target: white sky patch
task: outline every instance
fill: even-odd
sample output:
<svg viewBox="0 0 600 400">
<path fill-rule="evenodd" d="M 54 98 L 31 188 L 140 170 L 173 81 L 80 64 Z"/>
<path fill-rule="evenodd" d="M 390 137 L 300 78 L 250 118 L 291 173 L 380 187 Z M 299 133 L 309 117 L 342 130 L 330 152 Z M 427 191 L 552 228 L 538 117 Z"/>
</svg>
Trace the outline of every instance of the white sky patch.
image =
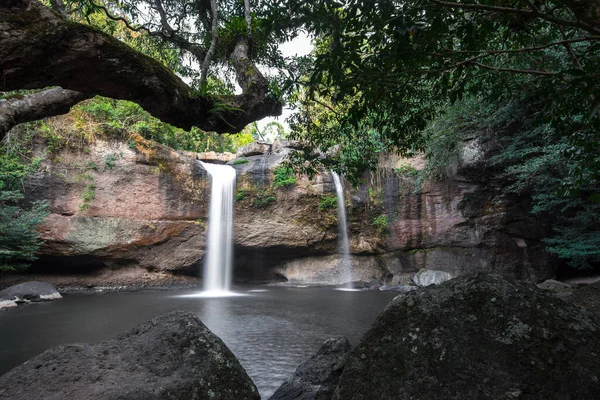
<svg viewBox="0 0 600 400">
<path fill-rule="evenodd" d="M 304 32 L 300 32 L 299 36 L 288 42 L 283 43 L 279 47 L 284 57 L 301 56 L 308 55 L 313 49 L 312 39 Z M 289 126 L 285 121 L 294 111 L 284 106 L 282 115 L 278 117 L 267 117 L 257 122 L 258 128 L 262 131 L 269 122 L 276 121 L 283 125 L 286 131 L 289 131 Z"/>
</svg>

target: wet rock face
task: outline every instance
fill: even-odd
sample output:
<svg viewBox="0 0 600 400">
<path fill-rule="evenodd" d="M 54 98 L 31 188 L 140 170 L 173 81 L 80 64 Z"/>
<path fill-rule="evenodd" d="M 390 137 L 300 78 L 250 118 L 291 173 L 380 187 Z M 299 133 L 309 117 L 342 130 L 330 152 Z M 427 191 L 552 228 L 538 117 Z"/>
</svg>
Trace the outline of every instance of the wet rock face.
<svg viewBox="0 0 600 400">
<path fill-rule="evenodd" d="M 33 358 L 0 377 L 0 399 L 22 400 L 39 399 L 57 400 L 62 399 L 150 400 L 155 399 L 212 399 L 216 400 L 245 399 L 260 399 L 257 389 L 235 357 L 220 339 L 207 329 L 196 316 L 188 312 L 175 311 L 138 326 L 110 340 L 96 344 L 72 344 L 57 346 Z"/>
<path fill-rule="evenodd" d="M 51 283 L 33 281 L 15 285 L 0 291 L 0 300 L 18 303 L 27 302 L 32 302 L 47 301 L 61 298 L 62 297 L 55 287 Z M 5 307 L 9 307 L 10 303 L 6 303 Z"/>
<path fill-rule="evenodd" d="M 332 396 L 342 371 L 344 361 L 351 348 L 350 344 L 345 337 L 336 337 L 327 340 L 314 356 L 299 366 L 292 377 L 278 388 L 277 390 L 269 400 L 329 400 Z"/>
<path fill-rule="evenodd" d="M 593 399 L 600 393 L 600 323 L 594 315 L 528 283 L 506 280 L 499 275 L 480 275 L 457 277 L 443 284 L 400 295 L 388 305 L 349 356 L 333 398 L 338 400 L 361 399 L 500 399 L 523 398 L 550 399 Z"/>
<path fill-rule="evenodd" d="M 210 183 L 198 160 L 207 154 L 179 152 L 136 136 L 133 144 L 96 140 L 84 153 L 65 148 L 46 162 L 27 184 L 27 200 L 48 199 L 51 213 L 40 230 L 44 242 L 35 273 L 110 272 L 116 279 L 103 284 L 114 285 L 126 278 L 125 267 L 158 274 L 198 275 L 204 258 Z M 358 189 L 346 188 L 350 251 L 353 256 L 353 279 L 395 285 L 422 269 L 435 270 L 455 276 L 484 271 L 538 282 L 553 276 L 555 270 L 540 240 L 545 234 L 540 223 L 529 216 L 524 205 L 502 194 L 502 186 L 468 176 L 468 169 L 463 162 L 461 176 L 443 181 L 423 181 L 417 194 L 412 188 L 408 177 L 386 172 L 380 179 L 372 176 Z M 236 256 L 234 277 L 241 281 L 270 281 L 281 279 L 310 284 L 339 284 L 338 232 L 336 207 L 322 207 L 323 200 L 336 194 L 330 173 L 323 171 L 311 180 L 301 175 L 289 188 L 274 185 L 274 171 L 297 145 L 292 142 L 277 142 L 272 145 L 254 143 L 239 151 L 245 162 L 233 165 L 237 172 L 237 185 L 234 235 Z M 215 154 L 213 162 L 225 162 L 234 156 Z M 94 186 L 92 201 L 84 202 L 84 192 Z M 423 160 L 413 160 L 415 168 L 422 168 Z M 377 220 L 385 222 L 378 227 L 373 222 Z M 476 156 L 473 162 L 487 159 Z M 484 152 L 488 146 L 477 145 Z"/>
</svg>

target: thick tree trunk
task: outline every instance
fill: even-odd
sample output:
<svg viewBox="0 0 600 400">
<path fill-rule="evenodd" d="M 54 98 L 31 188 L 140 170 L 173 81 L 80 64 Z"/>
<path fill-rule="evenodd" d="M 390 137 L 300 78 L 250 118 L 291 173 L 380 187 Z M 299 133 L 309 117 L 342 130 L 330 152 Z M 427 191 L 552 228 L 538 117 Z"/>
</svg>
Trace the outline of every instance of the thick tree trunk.
<svg viewBox="0 0 600 400">
<path fill-rule="evenodd" d="M 72 106 L 92 96 L 86 94 L 56 87 L 29 95 L 22 96 L 16 95 L 8 99 L 0 100 L 0 140 L 14 126 L 20 123 L 41 119 L 50 115 L 57 115 L 67 113 Z"/>
<path fill-rule="evenodd" d="M 267 81 L 247 56 L 247 46 L 242 39 L 243 45 L 232 54 L 232 61 L 243 82 L 250 80 L 258 85 L 240 85 L 245 89 L 243 94 L 235 96 L 194 97 L 189 87 L 179 78 L 160 63 L 134 50 L 114 38 L 88 26 L 66 20 L 56 13 L 35 0 L 1 0 L 0 8 L 0 92 L 21 89 L 33 89 L 56 86 L 83 93 L 87 96 L 97 95 L 134 101 L 153 115 L 167 123 L 186 129 L 196 126 L 207 131 L 236 133 L 249 123 L 271 115 L 281 115 L 282 104 L 267 95 Z M 4 103 L 0 107 L 9 106 Z"/>
</svg>

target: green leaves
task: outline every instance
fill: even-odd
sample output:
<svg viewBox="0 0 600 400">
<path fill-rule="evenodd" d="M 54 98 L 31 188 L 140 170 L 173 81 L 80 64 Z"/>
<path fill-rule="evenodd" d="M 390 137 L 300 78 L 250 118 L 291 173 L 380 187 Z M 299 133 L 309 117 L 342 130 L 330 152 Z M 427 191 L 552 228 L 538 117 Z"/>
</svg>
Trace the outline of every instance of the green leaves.
<svg viewBox="0 0 600 400">
<path fill-rule="evenodd" d="M 46 202 L 34 202 L 26 208 L 22 206 L 23 195 L 20 191 L 28 174 L 35 170 L 41 161 L 37 158 L 28 164 L 22 162 L 15 154 L 9 152 L 4 148 L 0 148 L 0 271 L 11 271 L 25 269 L 30 262 L 36 259 L 36 254 L 41 243 L 37 229 L 41 224 L 48 213 L 48 208 Z"/>
</svg>

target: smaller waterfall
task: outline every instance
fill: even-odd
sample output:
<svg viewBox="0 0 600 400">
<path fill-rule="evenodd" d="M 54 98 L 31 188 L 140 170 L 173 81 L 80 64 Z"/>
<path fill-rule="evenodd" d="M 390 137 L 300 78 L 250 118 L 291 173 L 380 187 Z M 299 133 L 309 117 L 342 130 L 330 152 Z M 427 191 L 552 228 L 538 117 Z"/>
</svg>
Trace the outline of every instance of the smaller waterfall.
<svg viewBox="0 0 600 400">
<path fill-rule="evenodd" d="M 209 209 L 207 239 L 203 279 L 203 286 L 207 295 L 223 295 L 230 290 L 232 278 L 233 238 L 233 207 L 236 172 L 232 166 L 203 163 L 199 161 L 202 166 L 208 173 L 211 179 L 211 191 Z"/>
<path fill-rule="evenodd" d="M 352 288 L 352 268 L 350 258 L 348 233 L 347 232 L 346 212 L 343 186 L 339 175 L 335 172 L 331 171 L 335 185 L 337 199 L 338 213 L 338 222 L 339 242 L 338 247 L 341 258 L 342 282 L 345 283 L 347 288 Z"/>
</svg>

